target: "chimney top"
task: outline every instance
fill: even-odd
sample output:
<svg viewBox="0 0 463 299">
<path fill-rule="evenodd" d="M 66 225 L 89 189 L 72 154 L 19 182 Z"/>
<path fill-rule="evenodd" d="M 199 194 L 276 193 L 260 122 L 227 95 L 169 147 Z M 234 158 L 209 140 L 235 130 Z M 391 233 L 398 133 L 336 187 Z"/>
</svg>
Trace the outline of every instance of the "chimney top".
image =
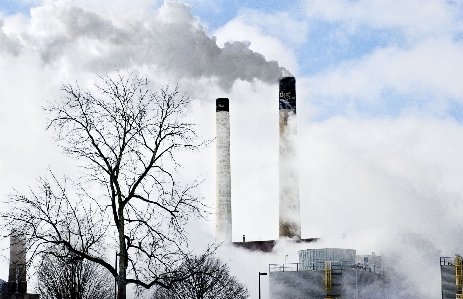
<svg viewBox="0 0 463 299">
<path fill-rule="evenodd" d="M 217 98 L 216 101 L 216 112 L 225 111 L 229 112 L 229 99 L 227 98 Z"/>
<path fill-rule="evenodd" d="M 296 79 L 293 77 L 285 77 L 280 80 L 279 85 L 279 109 L 282 110 L 288 109 L 291 110 L 296 110 Z"/>
</svg>

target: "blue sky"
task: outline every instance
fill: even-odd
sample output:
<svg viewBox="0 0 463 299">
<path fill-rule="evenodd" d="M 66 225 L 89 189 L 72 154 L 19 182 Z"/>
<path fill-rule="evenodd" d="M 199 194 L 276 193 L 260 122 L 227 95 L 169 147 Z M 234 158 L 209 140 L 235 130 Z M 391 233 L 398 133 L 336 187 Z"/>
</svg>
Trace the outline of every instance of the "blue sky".
<svg viewBox="0 0 463 299">
<path fill-rule="evenodd" d="M 375 50 L 376 48 L 394 45 L 403 45 L 405 41 L 401 30 L 395 28 L 381 29 L 373 28 L 365 24 L 361 25 L 348 33 L 344 22 L 326 20 L 322 18 L 307 18 L 303 12 L 304 6 L 302 1 L 218 1 L 211 5 L 207 2 L 193 2 L 193 13 L 198 16 L 207 26 L 210 33 L 240 15 L 246 20 L 247 12 L 256 11 L 262 14 L 286 13 L 290 19 L 306 24 L 307 30 L 296 33 L 302 36 L 306 42 L 290 45 L 296 52 L 302 75 L 312 75 L 334 66 L 345 60 L 356 59 Z M 334 33 L 345 34 L 345 39 L 341 41 L 333 36 Z M 267 34 L 271 35 L 270 29 L 260 28 Z"/>
<path fill-rule="evenodd" d="M 230 20 L 239 19 L 242 23 L 257 26 L 262 34 L 269 36 L 278 36 L 286 47 L 294 54 L 297 61 L 299 76 L 318 77 L 354 65 L 359 65 L 382 51 L 394 50 L 399 55 L 410 55 L 409 59 L 418 59 L 411 56 L 413 51 L 437 45 L 443 40 L 461 49 L 462 21 L 463 9 L 461 3 L 449 1 L 436 2 L 432 1 L 403 1 L 399 3 L 392 1 L 334 1 L 332 6 L 323 7 L 323 1 L 293 1 L 284 3 L 268 1 L 221 2 L 211 5 L 206 1 L 192 1 L 193 11 L 207 24 L 209 33 L 213 34 L 217 28 L 225 26 Z M 461 95 L 454 96 L 442 95 L 446 90 L 425 91 L 422 87 L 402 89 L 401 82 L 386 82 L 377 91 L 380 103 L 371 105 L 363 101 L 356 104 L 359 113 L 368 117 L 389 115 L 393 117 L 409 111 L 426 109 L 428 102 L 432 102 L 434 98 L 449 97 L 442 109 L 425 111 L 439 117 L 450 117 L 460 122 L 463 120 Z M 326 108 L 316 119 L 322 120 L 333 114 L 347 114 L 345 107 L 353 100 L 364 97 L 357 94 L 345 95 L 335 100 L 337 104 Z M 457 53 L 443 53 L 433 52 L 434 57 L 425 57 L 416 63 L 426 65 L 428 59 L 435 60 L 446 59 Z M 399 72 L 411 72 L 408 77 L 413 76 L 414 69 L 405 63 L 397 67 Z M 268 26 L 269 20 L 282 23 Z M 286 22 L 295 22 L 296 26 L 286 26 Z M 282 32 L 271 32 L 278 26 Z M 381 70 L 371 69 L 373 75 Z M 459 73 L 453 78 L 457 84 Z M 452 63 L 448 60 L 436 63 L 447 63 Z M 370 78 L 372 84 L 379 84 Z M 403 77 L 404 82 L 410 78 Z"/>
<path fill-rule="evenodd" d="M 33 7 L 32 3 L 28 3 L 21 1 L 3 0 L 1 6 L 1 12 L 7 15 L 12 15 L 18 13 L 29 14 L 29 11 L 31 7 Z"/>
<path fill-rule="evenodd" d="M 425 280 L 431 284 L 424 286 L 412 267 L 402 269 L 414 290 L 422 299 L 439 297 L 438 273 L 432 274 L 435 265 L 425 259 L 438 251 L 447 256 L 463 250 L 463 103 L 463 2 L 457 1 L 425 0 L 421 1 L 367 0 L 254 1 L 190 0 L 177 2 L 156 0 L 115 1 L 73 0 L 0 0 L 0 201 L 14 189 L 26 192 L 49 167 L 57 173 L 77 176 L 76 164 L 61 153 L 44 127 L 46 116 L 41 107 L 49 100 L 60 99 L 62 83 L 78 81 L 82 86 L 92 88 L 98 74 L 114 74 L 114 67 L 148 75 L 154 86 L 176 81 L 194 100 L 189 116 L 197 125 L 201 136 L 214 137 L 214 98 L 229 97 L 231 102 L 234 239 L 239 240 L 244 233 L 251 240 L 273 239 L 277 233 L 278 189 L 277 80 L 286 69 L 296 76 L 298 100 L 299 189 L 303 216 L 302 237 L 322 237 L 325 247 L 353 247 L 364 253 L 393 254 L 406 266 L 410 260 L 430 273 Z M 208 204 L 214 205 L 214 149 L 213 145 L 193 159 L 185 157 L 185 180 L 201 176 L 205 181 L 200 190 Z M 198 223 L 191 235 L 213 241 L 214 221 Z M 430 248 L 421 248 L 396 236 L 409 232 L 431 243 Z M 245 262 L 255 273 L 272 261 L 251 257 Z M 337 225 L 324 225 L 326 212 L 337 219 Z M 237 273 L 254 288 L 255 280 L 237 269 Z M 407 248 L 414 256 L 398 252 L 396 248 Z M 0 270 L 5 267 L 5 260 L 0 259 Z M 0 279 L 6 279 L 5 270 L 0 272 Z M 251 263 L 254 259 L 263 262 L 257 266 Z"/>
</svg>

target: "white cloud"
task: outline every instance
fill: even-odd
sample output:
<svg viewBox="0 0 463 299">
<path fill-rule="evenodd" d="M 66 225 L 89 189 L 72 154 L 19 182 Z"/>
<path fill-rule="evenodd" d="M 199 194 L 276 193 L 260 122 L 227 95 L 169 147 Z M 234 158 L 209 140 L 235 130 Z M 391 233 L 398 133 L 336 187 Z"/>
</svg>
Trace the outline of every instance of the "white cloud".
<svg viewBox="0 0 463 299">
<path fill-rule="evenodd" d="M 15 56 L 19 54 L 21 50 L 21 46 L 19 42 L 14 38 L 15 37 L 11 38 L 5 33 L 3 26 L 4 28 L 4 23 L 3 19 L 0 18 L 0 52 L 6 52 Z"/>
<path fill-rule="evenodd" d="M 463 136 L 463 127 L 455 121 L 447 120 L 408 118 L 373 120 L 356 120 L 338 117 L 301 128 L 301 146 L 302 158 L 301 178 L 303 182 L 301 192 L 305 207 L 303 213 L 311 216 L 306 218 L 306 226 L 309 230 L 315 228 L 324 236 L 376 231 L 403 232 L 411 232 L 425 235 L 431 238 L 436 247 L 457 246 L 463 235 L 463 223 L 461 219 L 463 208 L 463 190 L 454 178 L 462 176 L 463 160 L 459 152 L 463 150 L 463 144 L 454 142 Z M 326 216 L 336 220 L 332 225 L 321 226 Z"/>
<path fill-rule="evenodd" d="M 294 14 L 293 12 L 283 11 L 277 11 L 273 13 L 265 13 L 251 9 L 247 9 L 245 10 L 240 10 L 237 19 L 250 26 L 257 27 L 265 33 L 265 35 L 278 37 L 281 40 L 286 44 L 293 44 L 298 45 L 307 42 L 308 24 L 307 20 L 300 18 L 300 14 Z"/>
<path fill-rule="evenodd" d="M 275 36 L 265 34 L 259 26 L 245 22 L 241 16 L 230 21 L 222 27 L 217 29 L 213 34 L 217 39 L 217 43 L 220 45 L 224 45 L 228 41 L 249 41 L 249 48 L 264 55 L 267 60 L 271 60 L 278 61 L 280 65 L 284 67 L 297 76 L 298 70 L 298 64 L 294 53 L 291 47 L 287 47 L 282 40 Z"/>
<path fill-rule="evenodd" d="M 445 39 L 430 39 L 411 48 L 403 49 L 394 47 L 377 50 L 359 60 L 345 62 L 323 73 L 310 78 L 308 83 L 312 88 L 311 96 L 317 104 L 319 109 L 327 106 L 340 104 L 345 106 L 347 102 L 364 102 L 381 107 L 381 103 L 387 103 L 390 99 L 387 93 L 402 95 L 406 98 L 397 101 L 402 101 L 401 105 L 412 106 L 428 113 L 440 113 L 445 112 L 446 106 L 442 103 L 449 99 L 463 102 L 463 86 L 459 83 L 463 75 L 463 43 Z M 436 112 L 431 110 L 442 110 Z"/>
<path fill-rule="evenodd" d="M 458 2 L 431 0 L 415 1 L 373 0 L 375 1 L 363 0 L 356 1 L 342 0 L 328 1 L 316 0 L 306 2 L 306 11 L 309 17 L 315 17 L 332 22 L 342 22 L 354 27 L 364 25 L 375 28 L 384 29 L 392 29 L 396 28 L 401 29 L 409 35 L 420 38 L 430 35 L 439 35 L 452 33 L 463 29 L 462 23 L 458 18 L 458 12 L 461 8 L 461 4 Z"/>
</svg>

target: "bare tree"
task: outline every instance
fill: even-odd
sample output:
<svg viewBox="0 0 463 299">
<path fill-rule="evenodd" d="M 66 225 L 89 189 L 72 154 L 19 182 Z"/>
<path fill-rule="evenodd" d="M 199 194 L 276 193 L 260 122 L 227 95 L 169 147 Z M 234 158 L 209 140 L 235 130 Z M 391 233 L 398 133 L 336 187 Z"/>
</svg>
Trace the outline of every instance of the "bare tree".
<svg viewBox="0 0 463 299">
<path fill-rule="evenodd" d="M 38 266 L 36 271 L 37 279 L 37 290 L 42 299 L 110 299 L 114 298 L 114 280 L 112 276 L 108 271 L 100 265 L 91 261 L 57 251 L 54 255 L 48 254 L 44 255 Z"/>
<path fill-rule="evenodd" d="M 56 141 L 63 149 L 66 154 L 80 161 L 83 174 L 78 183 L 67 179 L 63 182 L 52 175 L 51 179 L 43 178 L 39 179 L 39 188 L 31 191 L 29 195 L 17 194 L 9 198 L 10 211 L 0 213 L 10 227 L 19 227 L 28 237 L 28 244 L 33 256 L 49 252 L 55 246 L 61 246 L 75 256 L 98 264 L 105 268 L 117 279 L 118 291 L 117 298 L 125 299 L 127 284 L 147 289 L 154 285 L 169 288 L 184 277 L 178 266 L 187 254 L 187 240 L 184 228 L 189 217 L 204 217 L 206 209 L 194 191 L 198 181 L 182 185 L 178 179 L 180 166 L 175 156 L 181 151 L 195 151 L 205 144 L 196 135 L 193 124 L 183 121 L 190 99 L 180 94 L 178 88 L 164 87 L 158 93 L 150 91 L 147 79 L 118 72 L 116 77 L 103 76 L 93 93 L 77 85 L 63 85 L 64 96 L 62 101 L 50 103 L 46 109 L 50 116 L 47 129 L 54 129 Z M 117 268 L 107 261 L 107 250 L 99 244 L 112 237 L 120 258 Z"/>
<path fill-rule="evenodd" d="M 173 287 L 169 289 L 161 288 L 156 289 L 151 299 L 241 299 L 249 298 L 249 292 L 245 285 L 241 284 L 237 279 L 229 274 L 229 269 L 227 265 L 223 263 L 216 257 L 210 255 L 206 257 L 202 256 L 195 256 L 186 260 L 181 266 L 181 270 L 191 275 L 186 279 L 175 283 Z"/>
</svg>

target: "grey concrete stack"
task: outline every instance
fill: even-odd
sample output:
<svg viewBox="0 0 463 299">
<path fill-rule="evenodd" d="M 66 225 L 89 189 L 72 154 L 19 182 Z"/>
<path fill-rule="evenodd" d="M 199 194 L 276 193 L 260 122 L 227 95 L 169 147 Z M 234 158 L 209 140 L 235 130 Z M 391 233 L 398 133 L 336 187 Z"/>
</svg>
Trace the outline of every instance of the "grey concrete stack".
<svg viewBox="0 0 463 299">
<path fill-rule="evenodd" d="M 27 293 L 26 264 L 26 243 L 24 238 L 13 231 L 10 237 L 10 262 L 9 266 L 8 287 L 8 292 L 13 293 Z"/>
<path fill-rule="evenodd" d="M 221 242 L 230 243 L 232 242 L 232 222 L 231 199 L 231 178 L 230 155 L 230 128 L 229 105 L 229 98 L 218 98 L 216 101 L 216 239 Z"/>
<path fill-rule="evenodd" d="M 23 235 L 19 234 L 13 230 L 10 236 L 10 254 L 9 273 L 7 287 L 7 292 L 0 293 L 0 299 L 39 299 L 39 295 L 35 294 L 27 294 L 27 285 L 26 252 L 27 252 L 26 245 L 26 241 Z"/>
<path fill-rule="evenodd" d="M 298 173 L 296 151 L 296 135 L 297 131 L 296 114 L 296 81 L 294 77 L 286 77 L 280 80 L 279 91 L 279 236 L 297 239 L 301 238 L 299 193 L 298 182 Z"/>
</svg>

